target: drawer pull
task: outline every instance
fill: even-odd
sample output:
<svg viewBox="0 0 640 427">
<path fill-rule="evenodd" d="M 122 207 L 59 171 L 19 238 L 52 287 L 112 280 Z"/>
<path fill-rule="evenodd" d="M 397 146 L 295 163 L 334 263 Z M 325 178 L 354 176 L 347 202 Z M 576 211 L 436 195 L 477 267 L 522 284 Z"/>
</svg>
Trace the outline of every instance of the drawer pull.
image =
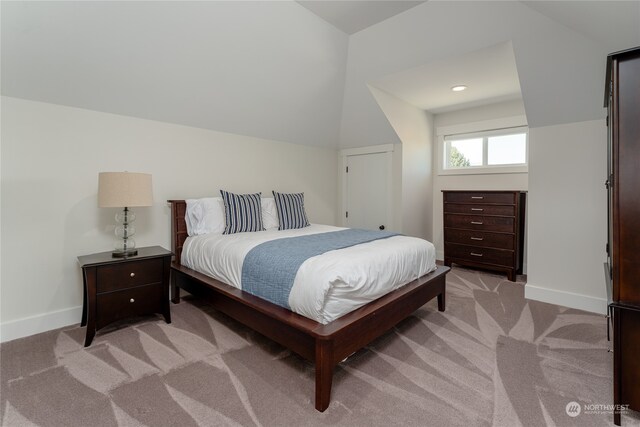
<svg viewBox="0 0 640 427">
<path fill-rule="evenodd" d="M 483 225 L 483 222 L 473 221 L 471 221 L 471 224 L 478 225 Z"/>
<path fill-rule="evenodd" d="M 134 297 L 133 299 L 132 297 L 129 301 L 130 303 L 134 303 L 135 301 Z"/>
<path fill-rule="evenodd" d="M 485 209 L 481 208 L 471 208 L 471 211 L 482 211 Z"/>
<path fill-rule="evenodd" d="M 482 241 L 484 240 L 484 238 L 476 237 L 470 237 L 471 240 Z"/>
<path fill-rule="evenodd" d="M 133 273 L 130 273 L 130 277 L 133 277 L 131 278 L 135 277 L 135 273 L 131 272 Z"/>
<path fill-rule="evenodd" d="M 483 255 L 484 254 L 480 254 L 471 252 L 470 255 L 478 257 L 482 257 Z"/>
<path fill-rule="evenodd" d="M 480 199 L 480 200 L 484 199 L 484 196 L 471 196 L 471 199 Z"/>
</svg>

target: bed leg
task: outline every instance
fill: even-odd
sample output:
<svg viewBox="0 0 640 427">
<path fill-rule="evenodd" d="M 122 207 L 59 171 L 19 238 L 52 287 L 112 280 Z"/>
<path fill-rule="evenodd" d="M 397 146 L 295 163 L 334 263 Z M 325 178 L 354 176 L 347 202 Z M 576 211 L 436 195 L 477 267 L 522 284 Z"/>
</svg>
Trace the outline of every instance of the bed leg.
<svg viewBox="0 0 640 427">
<path fill-rule="evenodd" d="M 445 311 L 445 302 L 446 304 L 445 290 L 443 290 L 443 292 L 437 296 L 438 310 L 438 311 L 443 312 Z"/>
<path fill-rule="evenodd" d="M 180 289 L 177 283 L 177 273 L 173 272 L 172 271 L 171 278 L 171 299 L 172 303 L 176 304 L 180 303 Z"/>
<path fill-rule="evenodd" d="M 315 363 L 315 406 L 316 410 L 323 412 L 327 409 L 330 403 L 330 398 L 334 367 L 332 341 L 322 340 L 316 339 L 315 354 L 316 358 Z"/>
</svg>

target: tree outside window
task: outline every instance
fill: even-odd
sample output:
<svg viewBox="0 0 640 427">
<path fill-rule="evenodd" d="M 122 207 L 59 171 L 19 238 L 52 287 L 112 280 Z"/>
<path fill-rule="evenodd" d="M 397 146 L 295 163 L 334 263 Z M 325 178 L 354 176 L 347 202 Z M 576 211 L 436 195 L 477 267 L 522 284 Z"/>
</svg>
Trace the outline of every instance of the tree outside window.
<svg viewBox="0 0 640 427">
<path fill-rule="evenodd" d="M 452 146 L 450 150 L 450 157 L 449 161 L 450 163 L 450 167 L 469 167 L 471 164 L 469 160 L 455 147 Z"/>
</svg>

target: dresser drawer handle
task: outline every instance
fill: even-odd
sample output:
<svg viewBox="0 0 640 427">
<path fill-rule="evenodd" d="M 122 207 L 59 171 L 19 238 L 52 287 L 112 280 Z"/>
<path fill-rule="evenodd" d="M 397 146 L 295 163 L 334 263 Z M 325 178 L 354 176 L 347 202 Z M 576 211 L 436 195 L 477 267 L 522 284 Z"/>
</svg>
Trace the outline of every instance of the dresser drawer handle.
<svg viewBox="0 0 640 427">
<path fill-rule="evenodd" d="M 134 297 L 133 299 L 132 297 L 129 301 L 130 303 L 134 303 L 135 301 Z"/>
<path fill-rule="evenodd" d="M 484 254 L 480 254 L 471 252 L 470 255 L 478 257 L 482 257 L 483 255 Z"/>
<path fill-rule="evenodd" d="M 472 221 L 469 223 L 476 225 L 483 225 L 483 222 L 473 221 Z"/>
<path fill-rule="evenodd" d="M 482 196 L 471 196 L 471 199 L 479 199 L 481 200 L 485 198 Z"/>
<path fill-rule="evenodd" d="M 471 211 L 482 211 L 485 209 L 481 208 L 471 208 Z"/>
<path fill-rule="evenodd" d="M 133 277 L 131 278 L 135 277 L 135 273 L 131 272 L 133 273 L 130 273 L 130 277 Z"/>
<path fill-rule="evenodd" d="M 470 237 L 471 240 L 482 241 L 484 240 L 484 238 L 476 237 Z"/>
</svg>

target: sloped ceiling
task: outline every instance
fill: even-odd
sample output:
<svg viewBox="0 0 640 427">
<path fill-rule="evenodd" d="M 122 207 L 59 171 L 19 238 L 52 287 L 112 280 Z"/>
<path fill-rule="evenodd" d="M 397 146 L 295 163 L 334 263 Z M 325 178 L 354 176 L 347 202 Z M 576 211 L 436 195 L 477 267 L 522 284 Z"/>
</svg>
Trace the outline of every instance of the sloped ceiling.
<svg viewBox="0 0 640 427">
<path fill-rule="evenodd" d="M 540 127 L 605 118 L 605 112 L 602 106 L 602 98 L 606 57 L 610 50 L 618 50 L 640 45 L 640 37 L 634 37 L 637 21 L 620 18 L 619 25 L 627 26 L 622 32 L 632 37 L 606 36 L 607 32 L 590 30 L 590 36 L 561 23 L 561 18 L 553 19 L 521 2 L 469 2 L 429 1 L 401 14 L 354 34 L 350 38 L 341 129 L 341 147 L 354 147 L 387 143 L 397 141 L 397 137 L 367 87 L 397 74 L 441 61 L 467 55 L 507 42 L 512 43 L 523 102 L 530 127 Z M 591 2 L 570 2 L 574 8 L 590 7 Z M 609 15 L 624 15 L 629 9 L 623 7 Z M 599 27 L 607 25 L 606 20 L 592 23 Z M 619 31 L 614 25 L 608 28 L 613 32 Z"/>
<path fill-rule="evenodd" d="M 543 1 L 537 0 L 522 2 L 528 7 L 539 12 L 565 26 L 585 35 L 591 39 L 601 44 L 609 51 L 620 50 L 636 46 L 640 39 L 640 1 Z"/>
<path fill-rule="evenodd" d="M 352 34 L 370 26 L 380 22 L 405 11 L 424 2 L 425 1 L 383 0 L 342 0 L 338 1 L 316 0 L 299 0 L 298 3 L 334 26 L 347 34 Z"/>
<path fill-rule="evenodd" d="M 605 54 L 640 44 L 640 19 L 636 14 L 639 2 L 578 1 L 556 2 L 428 1 L 420 4 L 348 36 L 295 1 L 220 1 L 212 2 L 1 2 L 1 90 L 4 95 L 287 142 L 336 148 L 389 143 L 398 139 L 366 86 L 407 70 L 512 42 L 523 98 L 530 126 L 543 126 L 604 117 L 601 103 Z M 361 2 L 373 10 L 367 16 L 375 16 L 386 2 Z M 345 22 L 356 24 L 355 16 Z"/>
<path fill-rule="evenodd" d="M 292 1 L 216 2 L 2 2 L 1 41 L 2 91 L 4 95 L 233 133 L 295 143 L 331 147 L 337 147 L 347 51 L 348 36 Z"/>
<path fill-rule="evenodd" d="M 443 113 L 449 111 L 469 108 L 521 98 L 522 97 L 512 44 L 508 42 L 466 54 L 434 61 L 421 66 L 401 71 L 369 82 L 370 86 L 376 87 L 394 95 L 414 106 L 434 114 Z M 451 87 L 464 84 L 468 89 L 455 93 Z"/>
</svg>

